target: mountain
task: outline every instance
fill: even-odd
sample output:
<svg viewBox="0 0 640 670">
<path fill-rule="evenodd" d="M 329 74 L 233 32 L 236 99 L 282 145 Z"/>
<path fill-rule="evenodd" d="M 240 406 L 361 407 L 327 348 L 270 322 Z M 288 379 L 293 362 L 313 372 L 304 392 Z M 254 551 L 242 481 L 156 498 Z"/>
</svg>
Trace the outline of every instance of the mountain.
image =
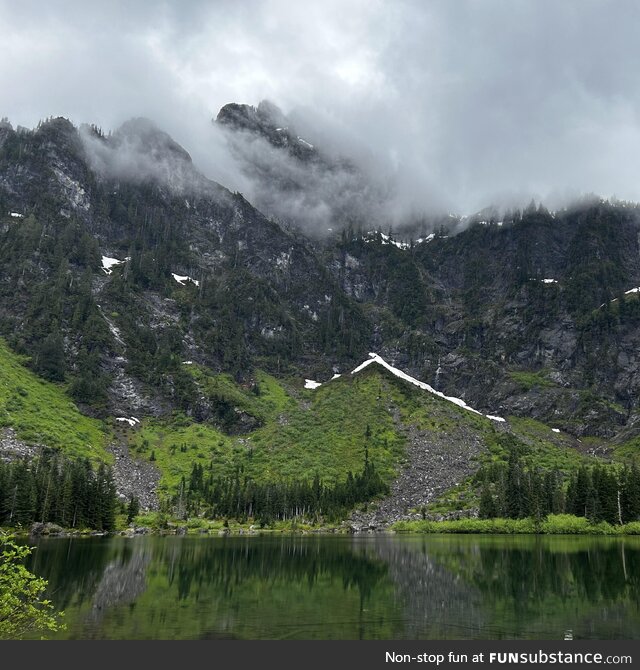
<svg viewBox="0 0 640 670">
<path fill-rule="evenodd" d="M 324 238 L 327 233 L 342 228 L 346 222 L 356 225 L 374 222 L 383 223 L 385 219 L 383 212 L 389 194 L 387 188 L 349 157 L 317 145 L 274 105 L 263 100 L 257 107 L 232 103 L 224 106 L 219 112 L 214 123 L 224 131 L 233 155 L 252 186 L 251 200 L 261 211 L 287 225 L 302 228 L 308 236 Z"/>
<path fill-rule="evenodd" d="M 365 524 L 408 514 L 458 486 L 450 509 L 470 509 L 478 500 L 468 480 L 484 458 L 514 439 L 531 458 L 575 468 L 588 453 L 629 458 L 637 450 L 640 329 L 640 224 L 636 205 L 593 200 L 555 213 L 536 205 L 500 216 L 490 210 L 465 222 L 467 227 L 455 235 L 439 225 L 412 237 L 365 215 L 377 201 L 356 164 L 333 156 L 299 133 L 278 109 L 264 102 L 256 108 L 231 103 L 217 114 L 256 185 L 255 203 L 204 177 L 186 150 L 147 119 L 133 119 L 108 136 L 94 126 L 75 127 L 64 118 L 49 119 L 31 131 L 0 124 L 0 334 L 9 345 L 3 352 L 16 371 L 3 388 L 0 451 L 65 446 L 64 432 L 80 455 L 119 463 L 120 491 L 127 496 L 143 479 L 147 507 L 172 494 L 199 461 L 226 477 L 239 468 L 264 482 L 283 477 L 336 481 L 360 469 L 365 448 L 370 448 L 392 493 Z M 94 453 L 83 450 L 80 425 L 55 433 L 51 418 L 37 422 L 20 390 L 37 389 L 34 374 L 61 402 L 76 403 L 75 412 L 104 429 L 105 440 Z M 322 222 L 325 234 L 307 233 L 312 218 Z M 325 187 L 346 184 L 344 200 Z M 128 464 L 137 468 L 137 481 L 127 477 Z M 364 376 L 349 374 L 365 362 Z M 32 409 L 45 401 L 35 394 Z"/>
</svg>

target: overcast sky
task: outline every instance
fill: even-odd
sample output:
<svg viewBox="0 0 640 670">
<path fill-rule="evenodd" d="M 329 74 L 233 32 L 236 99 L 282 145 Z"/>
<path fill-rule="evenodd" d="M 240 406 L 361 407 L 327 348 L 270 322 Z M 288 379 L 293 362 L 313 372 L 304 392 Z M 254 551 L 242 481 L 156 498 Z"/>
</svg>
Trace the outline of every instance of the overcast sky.
<svg viewBox="0 0 640 670">
<path fill-rule="evenodd" d="M 131 116 L 149 116 L 181 142 L 209 175 L 223 182 L 235 179 L 222 147 L 206 135 L 209 122 L 223 104 L 233 101 L 255 104 L 267 97 L 288 112 L 297 109 L 314 116 L 316 124 L 348 146 L 371 150 L 375 160 L 400 174 L 406 200 L 419 207 L 436 200 L 458 212 L 470 212 L 498 200 L 537 198 L 587 192 L 640 201 L 640 4 L 634 0 L 387 0 L 323 0 L 319 2 L 284 0 L 224 0 L 160 2 L 37 2 L 0 0 L 0 115 L 29 128 L 49 115 L 64 115 L 75 123 L 92 122 L 110 130 Z"/>
</svg>

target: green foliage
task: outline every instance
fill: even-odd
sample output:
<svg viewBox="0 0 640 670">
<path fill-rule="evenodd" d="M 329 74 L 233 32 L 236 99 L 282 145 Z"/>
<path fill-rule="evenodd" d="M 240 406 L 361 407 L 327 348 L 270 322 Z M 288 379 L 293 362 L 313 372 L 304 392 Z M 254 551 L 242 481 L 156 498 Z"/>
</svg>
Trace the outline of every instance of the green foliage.
<svg viewBox="0 0 640 670">
<path fill-rule="evenodd" d="M 140 511 L 140 506 L 138 498 L 132 496 L 129 501 L 126 511 L 127 515 L 126 520 L 128 524 L 131 524 Z"/>
<path fill-rule="evenodd" d="M 572 471 L 565 486 L 563 473 L 556 469 L 546 470 L 536 465 L 527 464 L 521 452 L 512 445 L 507 463 L 500 461 L 486 462 L 473 477 L 481 488 L 479 516 L 483 519 L 498 517 L 516 519 L 527 518 L 542 519 L 551 514 L 567 514 L 585 517 L 593 524 L 606 523 L 610 525 L 620 525 L 640 520 L 640 470 L 635 466 L 622 468 L 615 465 L 584 465 Z"/>
<path fill-rule="evenodd" d="M 194 374 L 204 388 L 213 389 L 222 397 L 260 420 L 254 429 L 243 435 L 227 435 L 219 427 L 206 423 L 197 424 L 181 414 L 167 421 L 145 420 L 140 430 L 129 433 L 133 451 L 148 458 L 153 450 L 161 475 L 162 492 L 174 496 L 183 479 L 188 481 L 195 463 L 203 466 L 215 479 L 235 476 L 236 471 L 258 483 L 297 482 L 312 481 L 316 475 L 328 486 L 344 480 L 350 470 L 353 474 L 361 470 L 366 447 L 382 479 L 387 483 L 393 477 L 403 452 L 404 439 L 397 431 L 386 399 L 388 393 L 396 393 L 392 381 L 378 371 L 365 371 L 356 377 L 339 379 L 314 391 L 296 389 L 297 397 L 269 375 L 258 373 L 259 395 L 234 383 L 226 376 L 212 377 L 196 369 Z M 371 434 L 367 439 L 367 425 Z"/>
<path fill-rule="evenodd" d="M 7 463 L 0 460 L 0 525 L 26 527 L 35 522 L 52 522 L 64 527 L 85 528 L 108 531 L 114 530 L 117 501 L 115 485 L 110 470 L 102 464 L 94 471 L 88 459 L 71 460 L 54 453 L 45 452 L 40 456 L 30 460 L 24 459 Z"/>
<path fill-rule="evenodd" d="M 14 429 L 20 439 L 33 444 L 43 444 L 49 447 L 61 449 L 69 456 L 89 458 L 93 461 L 108 461 L 112 458 L 105 450 L 107 435 L 101 422 L 82 415 L 60 387 L 40 379 L 23 365 L 25 361 L 10 351 L 0 338 L 0 426 L 7 426 Z"/>
<path fill-rule="evenodd" d="M 24 567 L 23 562 L 31 552 L 30 547 L 17 545 L 11 535 L 0 532 L 0 639 L 19 639 L 28 634 L 43 632 L 55 632 L 65 628 L 60 621 L 62 614 L 56 612 L 51 601 L 42 597 L 47 586 L 47 582 L 31 573 Z"/>
<path fill-rule="evenodd" d="M 568 514 L 551 515 L 542 520 L 537 520 L 532 518 L 512 519 L 501 518 L 487 519 L 465 519 L 445 521 L 400 521 L 393 525 L 393 529 L 398 532 L 435 533 L 467 533 L 490 534 L 557 534 L 614 535 L 624 534 L 637 535 L 640 530 L 640 523 L 631 523 L 621 526 L 614 526 L 605 522 L 591 523 L 588 519 Z"/>
<path fill-rule="evenodd" d="M 362 471 L 354 475 L 349 471 L 344 481 L 327 485 L 316 475 L 312 481 L 280 481 L 261 484 L 241 475 L 238 471 L 232 477 L 216 479 L 210 474 L 206 479 L 202 465 L 194 464 L 189 481 L 183 481 L 173 501 L 175 507 L 181 517 L 185 514 L 197 515 L 202 513 L 213 518 L 256 519 L 262 527 L 272 524 L 275 520 L 302 519 L 327 519 L 334 520 L 341 517 L 356 504 L 368 501 L 389 493 L 389 487 L 382 479 L 366 453 Z"/>
<path fill-rule="evenodd" d="M 531 372 L 529 371 L 510 371 L 509 375 L 520 387 L 522 391 L 529 391 L 535 387 L 543 389 L 556 386 L 552 381 L 548 379 L 544 371 Z"/>
<path fill-rule="evenodd" d="M 572 216 L 578 229 L 568 250 L 567 284 L 565 289 L 567 305 L 575 315 L 584 317 L 590 312 L 626 290 L 623 254 L 627 244 L 624 234 L 624 228 L 621 224 L 628 214 L 604 204 L 581 211 L 576 211 Z"/>
<path fill-rule="evenodd" d="M 521 445 L 517 448 L 526 466 L 531 467 L 538 467 L 544 470 L 558 470 L 565 473 L 571 472 L 590 459 L 575 449 L 575 441 L 569 435 L 553 433 L 550 427 L 542 422 L 527 418 L 509 416 L 508 420 L 512 430 L 513 438 Z M 505 449 L 504 446 L 496 448 L 497 442 L 494 438 L 491 442 L 491 450 L 493 454 L 501 454 L 502 459 L 507 460 L 509 449 Z"/>
</svg>

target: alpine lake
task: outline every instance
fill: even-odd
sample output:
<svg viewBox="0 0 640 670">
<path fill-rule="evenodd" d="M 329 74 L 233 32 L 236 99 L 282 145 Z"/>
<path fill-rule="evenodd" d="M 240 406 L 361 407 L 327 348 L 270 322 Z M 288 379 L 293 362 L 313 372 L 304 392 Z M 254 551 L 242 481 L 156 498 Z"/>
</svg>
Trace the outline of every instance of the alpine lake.
<svg viewBox="0 0 640 670">
<path fill-rule="evenodd" d="M 65 614 L 66 629 L 53 637 L 77 639 L 628 639 L 640 638 L 640 537 L 429 535 L 264 535 L 216 537 L 172 536 L 57 538 L 35 540 L 28 568 L 49 581 L 48 596 Z"/>
</svg>

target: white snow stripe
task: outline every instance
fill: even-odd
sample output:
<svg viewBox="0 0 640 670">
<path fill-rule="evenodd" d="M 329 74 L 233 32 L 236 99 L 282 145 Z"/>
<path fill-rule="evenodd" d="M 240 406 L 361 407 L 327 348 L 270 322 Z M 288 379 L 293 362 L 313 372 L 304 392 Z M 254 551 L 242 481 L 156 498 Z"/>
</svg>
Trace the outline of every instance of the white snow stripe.
<svg viewBox="0 0 640 670">
<path fill-rule="evenodd" d="M 175 281 L 180 284 L 184 286 L 185 282 L 189 281 L 193 283 L 197 286 L 199 286 L 200 281 L 194 279 L 189 276 L 184 276 L 178 275 L 174 273 L 171 273 Z"/>
<path fill-rule="evenodd" d="M 431 386 L 412 377 L 400 370 L 390 365 L 378 355 L 370 352 L 370 359 L 364 362 L 353 370 L 350 374 L 356 374 L 373 363 L 377 363 L 389 371 L 394 375 L 432 394 L 442 398 L 462 408 L 479 415 L 483 416 L 481 412 L 467 405 L 466 402 L 459 398 L 448 396 L 441 392 L 436 390 Z M 504 418 L 493 415 L 484 415 L 491 420 L 499 422 L 505 422 Z"/>
</svg>

